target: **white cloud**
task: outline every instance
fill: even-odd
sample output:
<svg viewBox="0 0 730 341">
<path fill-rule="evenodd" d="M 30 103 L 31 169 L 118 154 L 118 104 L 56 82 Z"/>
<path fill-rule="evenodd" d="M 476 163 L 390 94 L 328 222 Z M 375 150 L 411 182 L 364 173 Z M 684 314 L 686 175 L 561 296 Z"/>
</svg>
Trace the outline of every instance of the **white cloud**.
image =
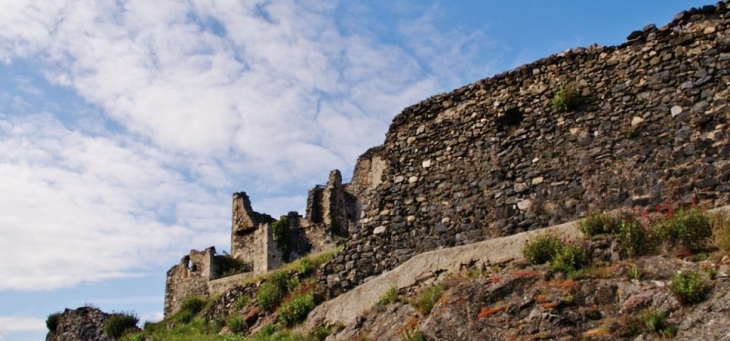
<svg viewBox="0 0 730 341">
<path fill-rule="evenodd" d="M 178 257 L 189 249 L 216 245 L 220 250 L 229 247 L 230 191 L 239 189 L 260 194 L 252 199 L 256 210 L 276 215 L 304 208 L 306 189 L 327 179 L 330 170 L 338 167 L 346 178 L 358 154 L 381 142 L 389 121 L 398 111 L 453 83 L 467 71 L 452 67 L 472 58 L 478 33 L 440 32 L 428 16 L 404 31 L 413 42 L 406 48 L 383 43 L 363 25 L 344 34 L 333 15 L 348 4 L 335 1 L 303 2 L 291 0 L 260 1 L 168 0 L 90 1 L 55 0 L 51 1 L 16 0 L 0 10 L 0 60 L 6 63 L 32 62 L 51 85 L 71 90 L 94 108 L 75 122 L 63 121 L 59 113 L 35 114 L 32 96 L 51 96 L 39 84 L 28 84 L 23 93 L 12 98 L 18 111 L 26 115 L 0 116 L 0 177 L 13 180 L 0 183 L 0 248 L 11 254 L 24 255 L 15 262 L 0 262 L 0 273 L 19 274 L 0 278 L 0 289 L 29 290 L 51 289 L 86 282 L 141 275 L 149 264 Z M 423 59 L 435 60 L 424 69 Z"/>
<path fill-rule="evenodd" d="M 45 321 L 41 319 L 37 318 L 28 317 L 10 316 L 0 316 L 0 336 L 14 332 L 35 331 L 42 331 L 46 330 Z"/>
<path fill-rule="evenodd" d="M 147 313 L 140 316 L 140 323 L 141 321 L 143 325 L 144 323 L 145 322 L 157 322 L 161 321 L 164 317 L 164 313 L 161 311 L 155 311 L 153 312 Z"/>
<path fill-rule="evenodd" d="M 0 177 L 7 180 L 0 183 L 0 247 L 10 254 L 23 255 L 12 262 L 0 262 L 0 273 L 13 273 L 0 279 L 0 289 L 33 290 L 70 286 L 83 281 L 97 281 L 115 278 L 135 276 L 164 256 L 166 251 L 179 242 L 191 243 L 193 229 L 211 243 L 216 233 L 205 228 L 225 226 L 228 221 L 214 209 L 208 214 L 179 214 L 176 210 L 185 202 L 197 207 L 211 206 L 217 199 L 193 183 L 186 182 L 179 172 L 169 168 L 170 158 L 154 149 L 123 138 L 88 136 L 69 130 L 49 115 L 36 115 L 23 118 L 0 117 Z M 216 242 L 227 240 L 219 237 Z"/>
</svg>

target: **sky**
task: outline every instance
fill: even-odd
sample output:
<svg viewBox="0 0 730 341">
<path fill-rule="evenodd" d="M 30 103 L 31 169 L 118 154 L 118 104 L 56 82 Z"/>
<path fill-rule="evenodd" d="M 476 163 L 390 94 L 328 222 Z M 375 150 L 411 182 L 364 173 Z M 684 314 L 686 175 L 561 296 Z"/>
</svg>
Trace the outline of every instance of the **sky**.
<svg viewBox="0 0 730 341">
<path fill-rule="evenodd" d="M 4 0 L 0 14 L 0 252 L 0 340 L 37 340 L 45 338 L 45 318 L 54 312 L 90 304 L 107 311 L 134 311 L 142 321 L 162 318 L 166 271 L 191 249 L 215 246 L 219 252 L 230 249 L 231 193 L 247 191 L 255 210 L 277 216 L 293 211 L 304 213 L 308 188 L 326 182 L 330 170 L 338 168 L 349 181 L 356 158 L 370 147 L 381 144 L 392 118 L 408 105 L 567 49 L 594 44 L 606 46 L 622 44 L 629 33 L 651 23 L 663 26 L 677 13 L 709 2 L 669 0 L 655 1 L 587 1 L 367 0 L 359 1 L 231 0 Z"/>
</svg>

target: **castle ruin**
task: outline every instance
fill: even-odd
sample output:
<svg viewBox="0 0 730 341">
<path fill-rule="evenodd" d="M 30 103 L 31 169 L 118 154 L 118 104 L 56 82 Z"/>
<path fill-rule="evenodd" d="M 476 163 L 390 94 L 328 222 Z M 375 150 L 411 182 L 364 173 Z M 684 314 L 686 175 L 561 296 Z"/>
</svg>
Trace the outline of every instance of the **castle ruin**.
<svg viewBox="0 0 730 341">
<path fill-rule="evenodd" d="M 231 247 L 230 255 L 217 255 L 214 247 L 207 248 L 203 251 L 192 250 L 167 272 L 164 314 L 168 316 L 176 312 L 186 297 L 193 295 L 206 297 L 220 293 L 246 280 L 278 268 L 287 262 L 293 261 L 303 256 L 335 247 L 335 237 L 345 237 L 355 231 L 362 207 L 356 196 L 370 190 L 379 183 L 380 179 L 374 179 L 370 171 L 371 165 L 380 163 L 367 158 L 366 163 L 357 170 L 352 182 L 347 184 L 342 184 L 342 176 L 339 170 L 332 170 L 326 185 L 317 185 L 309 191 L 306 206 L 306 214 L 303 218 L 296 212 L 291 212 L 277 220 L 267 214 L 254 211 L 249 198 L 245 192 L 234 193 L 232 200 Z M 229 257 L 248 266 L 250 271 L 235 275 L 224 277 L 220 257 Z M 278 240 L 274 230 L 277 223 L 288 231 L 286 240 Z M 288 255 L 282 249 L 282 245 L 287 245 Z"/>
</svg>

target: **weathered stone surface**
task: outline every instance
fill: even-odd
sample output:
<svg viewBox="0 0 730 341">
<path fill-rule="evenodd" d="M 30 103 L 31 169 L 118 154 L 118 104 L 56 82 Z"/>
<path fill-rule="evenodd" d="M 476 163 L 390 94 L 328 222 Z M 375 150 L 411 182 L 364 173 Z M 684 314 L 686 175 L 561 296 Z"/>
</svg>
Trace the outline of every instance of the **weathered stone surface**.
<svg viewBox="0 0 730 341">
<path fill-rule="evenodd" d="M 47 334 L 46 341 L 66 341 L 85 340 L 112 341 L 112 338 L 103 333 L 103 328 L 104 324 L 110 315 L 96 308 L 90 307 L 83 307 L 76 309 L 66 309 L 59 317 L 58 324 L 56 330 Z"/>
<path fill-rule="evenodd" d="M 696 10 L 679 15 L 669 25 L 659 28 L 650 25 L 631 34 L 631 40 L 619 46 L 573 49 L 433 97 L 409 107 L 394 118 L 382 146 L 377 147 L 378 156 L 387 161 L 379 172 L 383 182 L 357 198 L 363 207 L 358 232 L 342 251 L 343 260 L 326 267 L 320 279 L 321 291 L 334 295 L 351 289 L 365 279 L 397 267 L 406 256 L 394 254 L 394 249 L 413 250 L 412 254 L 494 238 L 574 220 L 592 210 L 642 205 L 641 209 L 668 201 L 683 202 L 693 195 L 708 198 L 708 204 L 715 207 L 730 201 L 726 177 L 701 171 L 710 167 L 717 169 L 730 160 L 730 136 L 726 130 L 728 115 L 730 57 L 724 56 L 730 49 L 725 37 L 730 35 L 730 18 L 724 4 L 712 11 Z M 557 90 L 570 85 L 580 96 L 580 105 L 568 112 L 556 112 L 551 101 Z M 344 270 L 344 260 L 358 254 L 372 266 Z M 368 259 L 354 245 L 378 245 L 378 252 Z M 343 283 L 325 281 L 332 274 L 348 279 L 346 288 Z M 377 228 L 388 225 L 388 239 L 372 232 Z M 398 224 L 394 217 L 411 217 Z M 633 197 L 645 198 L 633 203 Z"/>
</svg>

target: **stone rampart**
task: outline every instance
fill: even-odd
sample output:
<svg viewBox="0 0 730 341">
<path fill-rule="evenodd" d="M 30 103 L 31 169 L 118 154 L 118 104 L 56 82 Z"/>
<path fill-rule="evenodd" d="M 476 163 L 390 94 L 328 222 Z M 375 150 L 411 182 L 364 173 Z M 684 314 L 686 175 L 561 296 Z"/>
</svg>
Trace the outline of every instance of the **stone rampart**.
<svg viewBox="0 0 730 341">
<path fill-rule="evenodd" d="M 730 14 L 723 3 L 679 13 L 671 23 L 658 29 L 653 24 L 631 34 L 621 46 L 579 48 L 567 51 L 429 99 L 407 108 L 394 118 L 383 145 L 359 160 L 354 173 L 362 173 L 352 191 L 359 193 L 362 220 L 342 252 L 326 266 L 320 284 L 333 295 L 350 290 L 368 278 L 392 269 L 421 252 L 471 243 L 566 222 L 584 216 L 587 212 L 625 207 L 650 207 L 667 201 L 681 205 L 695 198 L 702 204 L 717 206 L 727 203 L 730 196 L 730 150 L 728 120 L 730 49 Z M 552 105 L 559 89 L 574 90 L 581 102 L 576 108 L 561 112 Z M 376 155 L 378 167 L 372 167 Z"/>
</svg>

